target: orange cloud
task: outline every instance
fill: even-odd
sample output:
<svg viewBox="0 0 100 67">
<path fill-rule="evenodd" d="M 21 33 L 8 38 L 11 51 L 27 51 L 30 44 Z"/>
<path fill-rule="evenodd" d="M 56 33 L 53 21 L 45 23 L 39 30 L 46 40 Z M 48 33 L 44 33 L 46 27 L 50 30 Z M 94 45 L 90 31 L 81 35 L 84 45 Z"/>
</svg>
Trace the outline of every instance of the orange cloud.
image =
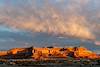
<svg viewBox="0 0 100 67">
<path fill-rule="evenodd" d="M 7 10 L 5 7 L 5 11 L 0 14 L 4 13 L 2 14 L 4 15 L 0 16 L 0 18 L 1 22 L 0 23 L 4 24 L 10 27 L 15 28 L 16 28 L 29 31 L 34 32 L 43 32 L 52 34 L 62 36 L 66 36 L 67 38 L 67 36 L 83 39 L 95 39 L 95 37 L 93 33 L 91 31 L 87 26 L 87 21 L 85 17 L 80 15 L 79 17 L 78 13 L 78 9 L 80 5 L 81 7 L 81 3 L 84 1 L 80 0 L 82 1 L 78 1 L 79 3 L 78 5 L 74 5 L 77 3 L 69 5 L 70 11 L 69 9 L 69 13 L 71 13 L 71 14 L 67 16 L 63 16 L 62 13 L 53 6 L 47 1 L 45 1 L 45 3 L 44 7 L 40 10 L 35 7 L 35 5 L 32 5 L 32 6 L 28 8 L 25 7 L 23 7 L 27 9 L 24 9 L 19 7 L 20 9 L 18 10 L 13 7 L 11 8 L 7 7 Z M 64 18 L 67 18 L 65 21 Z M 86 2 L 88 1 L 84 2 L 84 3 L 88 3 Z M 76 0 L 75 2 L 77 2 Z"/>
</svg>

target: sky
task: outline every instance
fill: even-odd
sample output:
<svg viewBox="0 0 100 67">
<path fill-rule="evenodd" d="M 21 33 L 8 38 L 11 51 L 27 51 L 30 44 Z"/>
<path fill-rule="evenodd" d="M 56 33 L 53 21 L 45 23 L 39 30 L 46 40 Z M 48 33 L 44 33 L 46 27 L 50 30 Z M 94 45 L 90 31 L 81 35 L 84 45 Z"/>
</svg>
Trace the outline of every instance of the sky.
<svg viewBox="0 0 100 67">
<path fill-rule="evenodd" d="M 8 49 L 16 47 L 27 47 L 34 46 L 38 47 L 51 46 L 58 46 L 62 47 L 67 46 L 81 46 L 79 45 L 85 46 L 90 49 L 95 50 L 100 50 L 100 0 L 0 0 L 0 49 Z"/>
</svg>

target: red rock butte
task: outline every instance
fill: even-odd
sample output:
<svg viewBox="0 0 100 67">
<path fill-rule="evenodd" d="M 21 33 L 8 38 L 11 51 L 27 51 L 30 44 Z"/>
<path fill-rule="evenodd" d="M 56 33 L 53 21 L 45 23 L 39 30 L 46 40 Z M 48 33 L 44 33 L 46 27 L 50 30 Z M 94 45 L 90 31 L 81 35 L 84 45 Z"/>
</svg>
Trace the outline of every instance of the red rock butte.
<svg viewBox="0 0 100 67">
<path fill-rule="evenodd" d="M 31 58 L 37 60 L 47 60 L 53 58 L 65 58 L 65 59 L 69 57 L 78 58 L 93 59 L 100 59 L 100 55 L 96 54 L 96 53 L 91 51 L 84 47 L 69 47 L 65 48 L 55 47 L 48 47 L 40 48 L 31 47 L 27 48 L 14 48 L 7 51 L 0 51 L 0 58 L 3 59 L 14 59 L 21 58 L 19 59 L 23 58 L 21 59 L 26 58 L 24 59 L 29 58 Z"/>
</svg>

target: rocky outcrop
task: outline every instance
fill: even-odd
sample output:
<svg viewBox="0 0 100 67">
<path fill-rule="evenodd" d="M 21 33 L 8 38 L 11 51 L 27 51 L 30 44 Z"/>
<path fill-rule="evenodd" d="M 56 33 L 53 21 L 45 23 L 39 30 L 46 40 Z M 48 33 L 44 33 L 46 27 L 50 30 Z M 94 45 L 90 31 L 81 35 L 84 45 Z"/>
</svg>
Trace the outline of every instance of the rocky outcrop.
<svg viewBox="0 0 100 67">
<path fill-rule="evenodd" d="M 66 60 L 67 57 L 78 58 L 82 58 L 95 59 L 100 58 L 100 56 L 96 54 L 96 53 L 91 51 L 84 47 L 75 47 L 61 48 L 57 47 L 51 48 L 36 48 L 31 47 L 27 48 L 14 48 L 5 52 L 2 52 L 1 50 L 0 54 L 0 58 L 9 59 L 21 59 L 26 58 L 24 59 L 28 58 L 26 59 L 31 58 L 38 60 L 41 60 L 53 58 L 65 58 Z"/>
</svg>

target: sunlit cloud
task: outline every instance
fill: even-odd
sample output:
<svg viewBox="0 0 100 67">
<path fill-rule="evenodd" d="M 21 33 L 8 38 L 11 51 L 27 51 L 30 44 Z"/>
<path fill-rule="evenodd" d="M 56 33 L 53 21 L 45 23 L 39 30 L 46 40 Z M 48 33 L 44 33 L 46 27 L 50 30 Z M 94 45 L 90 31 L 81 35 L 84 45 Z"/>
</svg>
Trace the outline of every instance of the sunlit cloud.
<svg viewBox="0 0 100 67">
<path fill-rule="evenodd" d="M 96 41 L 95 44 L 99 46 L 100 46 L 100 41 Z"/>
<path fill-rule="evenodd" d="M 40 8 L 40 4 L 33 4 L 37 2 L 32 0 L 29 0 L 25 1 L 27 0 L 22 1 L 18 0 L 17 2 L 16 0 L 16 5 L 15 5 L 11 3 L 10 4 L 10 5 L 7 4 L 1 8 L 0 13 L 0 24 L 3 25 L 7 26 L 15 30 L 16 29 L 17 31 L 17 29 L 33 32 L 33 33 L 36 32 L 42 32 L 50 34 L 55 35 L 66 37 L 70 37 L 82 39 L 96 39 L 94 32 L 94 29 L 99 29 L 100 28 L 96 26 L 94 25 L 97 25 L 100 23 L 95 23 L 95 21 L 93 26 L 92 27 L 91 22 L 89 22 L 86 16 L 82 14 L 80 14 L 82 11 L 87 5 L 87 8 L 89 3 L 90 5 L 91 1 L 92 0 L 69 0 L 68 2 L 68 4 L 66 0 L 57 0 L 55 1 L 59 2 L 66 3 L 66 5 L 64 7 L 64 12 L 61 11 L 63 10 L 59 10 L 60 6 L 59 8 L 55 6 L 56 4 L 54 5 L 50 3 L 48 2 L 50 1 L 43 0 L 43 3 L 41 7 Z M 85 11 L 85 10 L 83 11 L 87 13 L 89 13 Z M 60 3 L 58 4 L 61 5 Z M 94 28 L 94 27 L 94 26 L 96 27 Z"/>
</svg>

